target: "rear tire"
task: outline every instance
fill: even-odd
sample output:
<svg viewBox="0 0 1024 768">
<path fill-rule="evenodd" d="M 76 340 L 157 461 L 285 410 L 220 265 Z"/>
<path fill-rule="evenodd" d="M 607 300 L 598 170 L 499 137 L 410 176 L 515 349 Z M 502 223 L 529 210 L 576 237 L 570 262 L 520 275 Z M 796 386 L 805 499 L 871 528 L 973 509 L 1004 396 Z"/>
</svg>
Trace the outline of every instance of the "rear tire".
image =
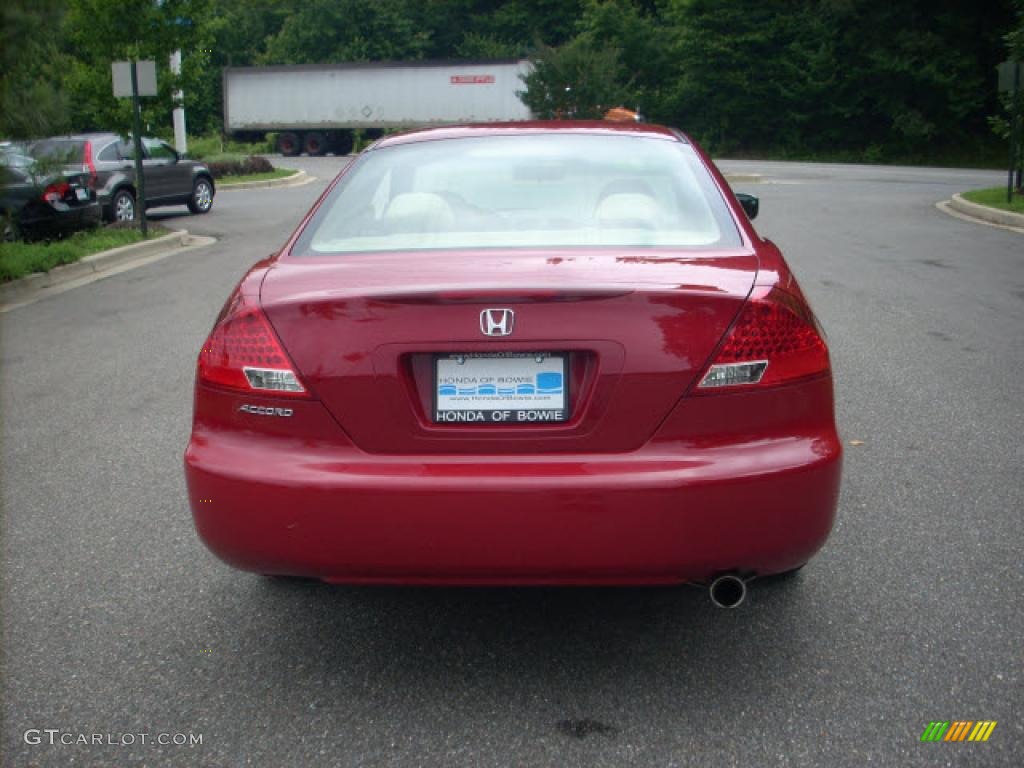
<svg viewBox="0 0 1024 768">
<path fill-rule="evenodd" d="M 212 207 L 214 193 L 211 181 L 205 177 L 198 177 L 194 183 L 193 188 L 192 195 L 187 204 L 191 213 L 196 214 L 205 214 L 209 212 Z"/>
<path fill-rule="evenodd" d="M 311 132 L 305 135 L 303 144 L 306 153 L 311 156 L 321 156 L 325 154 L 328 148 L 328 143 L 324 134 L 317 132 Z"/>
<path fill-rule="evenodd" d="M 302 145 L 299 135 L 293 132 L 283 132 L 278 136 L 277 143 L 278 151 L 284 156 L 291 157 L 299 155 L 302 149 Z"/>
<path fill-rule="evenodd" d="M 5 211 L 0 211 L 0 223 L 2 223 L 2 242 L 16 242 L 23 239 L 24 235 L 19 225 L 16 213 L 9 213 Z"/>
<path fill-rule="evenodd" d="M 111 219 L 118 222 L 129 221 L 134 221 L 136 217 L 136 202 L 134 194 L 130 190 L 121 188 L 115 193 L 111 201 Z"/>
<path fill-rule="evenodd" d="M 353 150 L 355 138 L 352 131 L 343 131 L 336 135 L 333 145 L 333 149 L 336 155 L 341 156 L 347 155 Z"/>
</svg>

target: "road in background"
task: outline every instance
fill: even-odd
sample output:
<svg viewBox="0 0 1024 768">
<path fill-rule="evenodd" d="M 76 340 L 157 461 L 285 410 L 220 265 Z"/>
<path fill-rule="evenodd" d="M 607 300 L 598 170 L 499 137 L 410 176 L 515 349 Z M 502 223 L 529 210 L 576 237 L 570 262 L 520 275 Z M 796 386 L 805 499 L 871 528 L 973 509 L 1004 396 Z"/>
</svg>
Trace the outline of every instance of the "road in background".
<svg viewBox="0 0 1024 768">
<path fill-rule="evenodd" d="M 759 230 L 781 244 L 829 334 L 835 368 L 840 428 L 848 452 L 837 529 L 821 554 L 791 583 L 754 583 L 746 604 L 734 611 L 715 610 L 702 589 L 398 589 L 279 583 L 229 569 L 204 550 L 192 529 L 180 464 L 189 429 L 194 359 L 222 303 L 248 265 L 278 248 L 343 161 L 333 157 L 277 160 L 313 173 L 319 181 L 296 189 L 221 191 L 208 217 L 154 210 L 153 219 L 220 238 L 217 245 L 158 262 L 10 312 L 2 322 L 2 664 L 2 765 L 400 766 L 1020 765 L 1024 760 L 1021 529 L 1024 410 L 1024 237 L 945 216 L 933 204 L 967 188 L 999 185 L 1000 174 L 985 172 L 724 161 L 726 172 L 764 174 L 766 183 L 735 185 L 762 198 Z M 202 746 L 27 745 L 27 729 L 58 729 L 69 734 L 202 734 Z M 987 744 L 920 743 L 930 720 L 998 720 Z"/>
</svg>

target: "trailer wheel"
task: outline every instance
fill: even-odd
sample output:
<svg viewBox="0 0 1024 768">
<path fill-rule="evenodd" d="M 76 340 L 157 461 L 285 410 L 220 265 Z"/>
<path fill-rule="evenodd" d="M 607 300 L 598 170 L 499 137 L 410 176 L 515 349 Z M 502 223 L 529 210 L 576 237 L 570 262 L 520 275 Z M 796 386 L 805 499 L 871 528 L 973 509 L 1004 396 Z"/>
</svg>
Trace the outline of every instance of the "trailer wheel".
<svg viewBox="0 0 1024 768">
<path fill-rule="evenodd" d="M 282 155 L 290 157 L 299 155 L 302 148 L 302 144 L 298 135 L 293 132 L 283 132 L 279 134 L 277 141 L 277 149 Z"/>
<path fill-rule="evenodd" d="M 336 155 L 341 156 L 348 155 L 352 150 L 354 146 L 354 135 L 352 131 L 343 131 L 336 134 L 333 144 L 333 149 Z"/>
<path fill-rule="evenodd" d="M 311 156 L 321 156 L 325 154 L 328 147 L 328 143 L 325 136 L 317 131 L 306 134 L 303 144 L 306 153 Z"/>
</svg>

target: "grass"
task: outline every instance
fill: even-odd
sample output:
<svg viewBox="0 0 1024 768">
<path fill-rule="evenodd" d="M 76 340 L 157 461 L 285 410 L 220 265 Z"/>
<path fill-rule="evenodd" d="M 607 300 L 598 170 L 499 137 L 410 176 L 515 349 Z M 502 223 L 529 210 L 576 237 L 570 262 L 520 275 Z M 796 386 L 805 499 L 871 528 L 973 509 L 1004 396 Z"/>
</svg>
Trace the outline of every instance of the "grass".
<svg viewBox="0 0 1024 768">
<path fill-rule="evenodd" d="M 218 188 L 226 187 L 245 182 L 270 180 L 282 178 L 290 176 L 296 173 L 295 169 L 279 168 L 275 168 L 272 172 L 257 173 L 245 175 L 234 175 L 222 177 L 216 181 Z"/>
<path fill-rule="evenodd" d="M 1019 192 L 1014 193 L 1012 201 L 1008 204 L 1006 186 L 967 191 L 961 194 L 963 198 L 974 203 L 1016 213 L 1024 214 L 1024 196 Z"/>
<path fill-rule="evenodd" d="M 101 228 L 96 230 L 80 232 L 60 240 L 45 242 L 0 242 L 0 282 L 6 282 L 39 272 L 45 272 L 57 266 L 76 262 L 86 256 L 140 241 L 143 237 L 137 229 L 111 229 Z M 165 234 L 164 229 L 150 225 L 151 237 Z"/>
</svg>

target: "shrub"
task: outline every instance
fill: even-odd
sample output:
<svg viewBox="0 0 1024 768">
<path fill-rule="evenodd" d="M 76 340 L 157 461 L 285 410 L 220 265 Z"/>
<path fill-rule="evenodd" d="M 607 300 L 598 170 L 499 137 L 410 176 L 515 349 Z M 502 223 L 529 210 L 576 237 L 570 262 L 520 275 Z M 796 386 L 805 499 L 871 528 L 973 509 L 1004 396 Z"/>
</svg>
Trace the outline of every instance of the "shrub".
<svg viewBox="0 0 1024 768">
<path fill-rule="evenodd" d="M 215 179 L 227 176 L 233 176 L 272 172 L 275 168 L 266 158 L 259 156 L 242 156 L 220 155 L 206 162 Z"/>
<path fill-rule="evenodd" d="M 224 138 L 217 133 L 204 136 L 188 138 L 188 156 L 200 160 L 212 160 L 218 156 L 227 154 L 247 156 L 258 153 L 274 152 L 274 144 L 269 135 L 264 142 L 241 142 Z"/>
</svg>

